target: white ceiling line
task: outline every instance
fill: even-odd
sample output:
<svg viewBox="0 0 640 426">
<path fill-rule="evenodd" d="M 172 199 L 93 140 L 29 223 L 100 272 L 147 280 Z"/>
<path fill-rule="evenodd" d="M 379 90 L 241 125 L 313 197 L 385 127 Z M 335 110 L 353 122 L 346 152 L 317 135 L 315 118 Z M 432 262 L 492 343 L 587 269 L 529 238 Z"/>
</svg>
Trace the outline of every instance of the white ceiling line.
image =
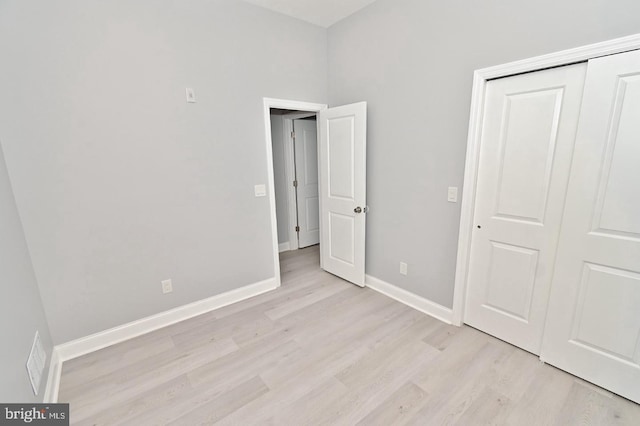
<svg viewBox="0 0 640 426">
<path fill-rule="evenodd" d="M 306 21 L 319 26 L 326 28 L 367 6 L 376 0 L 242 0 L 244 1 L 273 11 Z"/>
</svg>

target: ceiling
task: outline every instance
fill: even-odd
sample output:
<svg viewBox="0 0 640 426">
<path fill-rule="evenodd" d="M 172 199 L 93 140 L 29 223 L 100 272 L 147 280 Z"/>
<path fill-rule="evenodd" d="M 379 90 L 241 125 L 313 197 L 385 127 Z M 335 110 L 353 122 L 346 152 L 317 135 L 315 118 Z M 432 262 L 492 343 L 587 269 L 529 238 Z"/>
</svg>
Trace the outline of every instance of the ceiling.
<svg viewBox="0 0 640 426">
<path fill-rule="evenodd" d="M 327 28 L 337 22 L 374 2 L 376 0 L 243 0 L 249 3 L 284 14 L 296 18 Z"/>
</svg>

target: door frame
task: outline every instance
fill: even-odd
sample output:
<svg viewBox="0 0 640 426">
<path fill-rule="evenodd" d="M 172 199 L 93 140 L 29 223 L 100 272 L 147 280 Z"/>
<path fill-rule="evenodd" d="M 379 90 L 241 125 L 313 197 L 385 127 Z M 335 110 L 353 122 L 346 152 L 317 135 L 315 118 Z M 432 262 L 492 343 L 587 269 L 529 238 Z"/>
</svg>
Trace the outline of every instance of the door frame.
<svg viewBox="0 0 640 426">
<path fill-rule="evenodd" d="M 279 248 L 277 226 L 277 218 L 276 213 L 273 156 L 273 150 L 271 128 L 271 117 L 270 110 L 273 108 L 290 110 L 295 111 L 307 111 L 317 113 L 328 108 L 327 104 L 314 103 L 290 100 L 270 98 L 263 98 L 264 118 L 267 161 L 267 171 L 268 193 L 271 224 L 273 257 L 274 265 L 274 273 L 277 287 L 280 287 L 281 283 L 279 256 Z"/>
<path fill-rule="evenodd" d="M 452 317 L 453 324 L 459 326 L 463 325 L 471 246 L 471 240 L 474 223 L 474 216 L 477 182 L 486 88 L 487 82 L 493 79 L 586 61 L 597 57 L 615 54 L 640 49 L 640 33 L 624 37 L 549 54 L 481 69 L 474 71 L 464 176 L 455 278 Z"/>
</svg>

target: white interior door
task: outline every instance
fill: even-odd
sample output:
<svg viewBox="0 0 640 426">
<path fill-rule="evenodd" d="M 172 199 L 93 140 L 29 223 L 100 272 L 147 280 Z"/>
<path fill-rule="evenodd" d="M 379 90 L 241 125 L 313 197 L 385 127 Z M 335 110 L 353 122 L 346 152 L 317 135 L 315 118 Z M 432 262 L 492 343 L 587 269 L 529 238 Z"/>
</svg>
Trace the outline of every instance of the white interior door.
<svg viewBox="0 0 640 426">
<path fill-rule="evenodd" d="M 364 286 L 365 261 L 366 161 L 366 102 L 358 103 L 324 110 L 320 112 L 318 122 L 320 138 L 321 234 L 320 246 L 322 267 L 327 271 L 360 286 Z"/>
<path fill-rule="evenodd" d="M 298 227 L 298 247 L 303 248 L 319 243 L 319 203 L 318 180 L 318 153 L 316 119 L 294 119 L 293 123 L 294 131 L 294 143 L 296 178 L 297 211 Z"/>
<path fill-rule="evenodd" d="M 558 250 L 541 358 L 545 361 L 640 403 L 640 51 L 595 59 L 589 62 L 582 109 Z"/>
<path fill-rule="evenodd" d="M 490 81 L 487 86 L 474 218 L 475 225 L 471 246 L 470 268 L 465 311 L 465 322 L 486 332 L 536 354 L 540 351 L 548 297 L 572 154 L 586 68 L 585 63 Z"/>
</svg>

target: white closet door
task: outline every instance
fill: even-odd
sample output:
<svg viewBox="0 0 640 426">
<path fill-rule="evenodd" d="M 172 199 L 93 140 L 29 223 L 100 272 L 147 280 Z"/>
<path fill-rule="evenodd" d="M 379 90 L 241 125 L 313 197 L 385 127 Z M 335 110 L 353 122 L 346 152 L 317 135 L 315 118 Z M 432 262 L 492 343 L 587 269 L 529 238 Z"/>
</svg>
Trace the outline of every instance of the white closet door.
<svg viewBox="0 0 640 426">
<path fill-rule="evenodd" d="M 573 148 L 582 95 L 586 63 L 494 80 L 488 83 L 487 87 L 474 219 L 475 223 L 471 246 L 471 259 L 464 322 L 538 355 L 541 346 L 547 303 Z"/>
<path fill-rule="evenodd" d="M 318 180 L 318 153 L 316 120 L 297 119 L 293 121 L 295 138 L 294 138 L 296 173 L 297 212 L 299 231 L 298 235 L 299 249 L 319 243 L 319 203 Z"/>
<path fill-rule="evenodd" d="M 584 97 L 560 238 L 541 358 L 545 361 L 640 403 L 640 51 L 595 59 L 589 62 Z"/>
</svg>

